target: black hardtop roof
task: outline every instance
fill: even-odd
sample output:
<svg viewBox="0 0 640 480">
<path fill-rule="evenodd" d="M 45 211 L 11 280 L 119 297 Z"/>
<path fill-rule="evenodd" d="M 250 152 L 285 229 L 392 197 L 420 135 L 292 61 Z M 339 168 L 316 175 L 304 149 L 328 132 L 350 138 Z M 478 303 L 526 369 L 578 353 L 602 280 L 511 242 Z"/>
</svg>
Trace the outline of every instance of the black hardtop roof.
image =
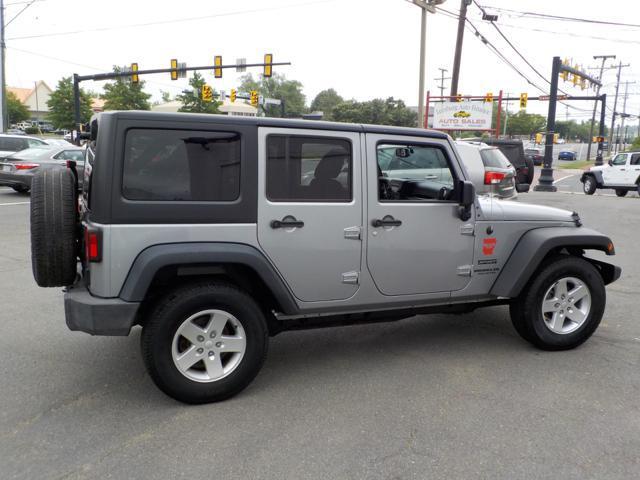
<svg viewBox="0 0 640 480">
<path fill-rule="evenodd" d="M 248 125 L 289 128 L 362 132 L 385 134 L 395 134 L 427 137 L 432 138 L 446 139 L 448 135 L 439 131 L 417 128 L 345 123 L 310 120 L 256 117 L 233 116 L 214 114 L 180 113 L 173 113 L 142 111 L 113 111 L 99 113 L 97 117 L 106 116 L 130 120 L 153 121 L 205 122 L 209 124 Z"/>
</svg>

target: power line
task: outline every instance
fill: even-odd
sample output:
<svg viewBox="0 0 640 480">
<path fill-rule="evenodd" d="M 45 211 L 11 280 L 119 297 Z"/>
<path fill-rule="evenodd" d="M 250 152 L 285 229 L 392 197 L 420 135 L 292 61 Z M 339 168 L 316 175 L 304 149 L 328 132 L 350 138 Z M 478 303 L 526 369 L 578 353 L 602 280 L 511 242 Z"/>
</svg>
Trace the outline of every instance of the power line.
<svg viewBox="0 0 640 480">
<path fill-rule="evenodd" d="M 574 37 L 593 39 L 603 41 L 607 41 L 615 43 L 631 43 L 640 44 L 640 41 L 636 40 L 624 39 L 617 39 L 609 37 L 595 36 L 589 35 L 579 34 L 572 32 L 561 32 L 550 30 L 541 29 L 530 27 L 520 26 L 507 24 L 500 22 L 502 27 L 524 30 L 542 33 L 546 33 L 558 35 L 564 35 Z"/>
<path fill-rule="evenodd" d="M 488 40 L 468 18 L 466 18 L 466 23 L 472 28 L 475 35 L 495 55 L 512 69 L 530 85 L 546 95 L 548 92 L 534 82 L 515 66 L 501 51 Z M 435 7 L 440 11 L 451 18 L 460 18 L 456 13 L 444 9 L 440 7 Z M 589 112 L 589 110 L 576 107 L 563 102 L 558 102 L 577 111 L 584 112 Z M 545 81 L 549 81 L 545 77 Z"/>
<path fill-rule="evenodd" d="M 36 2 L 36 0 L 32 0 L 9 20 L 4 26 L 5 29 L 8 25 L 9 25 L 15 20 L 27 9 Z"/>
<path fill-rule="evenodd" d="M 636 28 L 640 28 L 640 24 L 633 24 L 618 22 L 591 19 L 575 17 L 571 17 L 531 12 L 514 10 L 500 7 L 484 6 L 493 10 L 515 13 L 519 14 L 521 16 L 534 17 L 534 18 L 551 20 L 577 22 L 593 24 L 597 24 L 629 27 Z"/>
<path fill-rule="evenodd" d="M 214 18 L 232 16 L 278 10 L 301 7 L 316 4 L 321 4 L 334 2 L 337 0 L 314 0 L 309 2 L 269 7 L 244 10 L 191 17 L 131 24 L 116 26 L 109 26 L 62 32 L 56 32 L 32 35 L 19 36 L 6 39 L 9 40 L 18 40 L 62 36 L 86 33 L 92 33 L 123 29 L 144 27 L 196 21 Z"/>
</svg>

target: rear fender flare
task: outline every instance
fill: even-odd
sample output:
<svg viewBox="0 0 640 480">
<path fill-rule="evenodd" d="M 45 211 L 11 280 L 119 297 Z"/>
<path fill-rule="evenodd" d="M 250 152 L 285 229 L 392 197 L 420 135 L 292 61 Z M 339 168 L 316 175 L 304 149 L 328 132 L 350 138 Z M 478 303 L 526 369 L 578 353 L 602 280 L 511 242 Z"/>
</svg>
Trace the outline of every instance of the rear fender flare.
<svg viewBox="0 0 640 480">
<path fill-rule="evenodd" d="M 289 289 L 274 267 L 260 251 L 253 247 L 245 244 L 218 242 L 198 242 L 196 243 L 176 243 L 151 246 L 141 252 L 135 260 L 130 270 L 119 294 L 120 298 L 128 302 L 142 302 L 157 272 L 162 268 L 171 266 L 216 265 L 223 265 L 227 264 L 242 265 L 252 269 L 270 290 L 283 312 L 287 314 L 296 314 L 299 309 Z"/>
</svg>

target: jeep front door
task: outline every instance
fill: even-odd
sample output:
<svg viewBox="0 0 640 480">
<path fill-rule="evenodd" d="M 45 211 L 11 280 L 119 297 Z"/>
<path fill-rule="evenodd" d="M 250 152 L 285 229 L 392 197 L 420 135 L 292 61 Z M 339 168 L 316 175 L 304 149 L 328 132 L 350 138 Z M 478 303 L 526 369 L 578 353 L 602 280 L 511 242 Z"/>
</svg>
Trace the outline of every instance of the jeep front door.
<svg viewBox="0 0 640 480">
<path fill-rule="evenodd" d="M 258 242 L 284 279 L 297 299 L 306 302 L 344 300 L 355 294 L 358 289 L 361 266 L 361 236 L 362 214 L 360 136 L 359 132 L 310 130 L 277 128 L 259 128 Z"/>
<path fill-rule="evenodd" d="M 626 170 L 627 155 L 623 153 L 615 156 L 612 161 L 609 167 L 603 169 L 603 179 L 605 186 L 614 185 L 620 185 L 624 183 L 623 178 L 624 174 Z"/>
<path fill-rule="evenodd" d="M 474 247 L 473 227 L 474 217 L 466 221 L 460 220 L 455 188 L 456 180 L 462 178 L 460 167 L 448 142 L 444 139 L 434 139 L 375 134 L 366 134 L 367 191 L 368 215 L 366 219 L 367 247 L 367 266 L 379 291 L 388 296 L 426 294 L 442 292 L 445 297 L 449 292 L 462 289 L 469 283 Z"/>
</svg>

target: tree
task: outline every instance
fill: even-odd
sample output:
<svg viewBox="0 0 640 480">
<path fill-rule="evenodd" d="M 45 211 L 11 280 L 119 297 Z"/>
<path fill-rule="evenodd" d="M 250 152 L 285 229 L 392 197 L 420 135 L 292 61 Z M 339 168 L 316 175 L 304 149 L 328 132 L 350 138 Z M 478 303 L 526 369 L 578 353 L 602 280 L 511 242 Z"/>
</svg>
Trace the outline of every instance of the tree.
<svg viewBox="0 0 640 480">
<path fill-rule="evenodd" d="M 134 83 L 127 77 L 118 77 L 111 83 L 104 84 L 104 92 L 100 97 L 105 100 L 104 110 L 149 110 L 150 106 L 149 99 L 151 95 L 144 92 L 143 89 L 145 82 Z M 118 73 L 122 71 L 121 67 L 114 66 L 114 72 Z"/>
<path fill-rule="evenodd" d="M 285 104 L 285 117 L 291 118 L 298 117 L 307 112 L 306 102 L 306 98 L 302 91 L 303 86 L 299 81 L 293 80 L 287 80 L 282 74 L 274 74 L 272 77 L 266 78 L 262 75 L 259 80 L 255 80 L 251 74 L 247 74 L 241 78 L 240 91 L 247 94 L 252 90 L 256 90 L 263 97 L 283 100 Z M 269 117 L 282 117 L 282 107 L 275 105 L 267 105 L 265 108 L 265 114 Z"/>
<path fill-rule="evenodd" d="M 18 98 L 13 92 L 7 91 L 7 95 L 6 100 L 7 108 L 8 122 L 10 125 L 13 124 L 28 120 L 31 116 L 29 111 L 27 108 Z"/>
<path fill-rule="evenodd" d="M 537 114 L 529 114 L 524 111 L 521 111 L 509 116 L 507 126 L 507 134 L 512 135 L 534 135 L 539 132 L 543 132 L 546 127 L 546 119 L 544 116 Z"/>
<path fill-rule="evenodd" d="M 174 99 L 171 97 L 171 93 L 168 91 L 160 90 L 162 101 L 163 103 L 167 103 L 172 101 Z"/>
<path fill-rule="evenodd" d="M 189 85 L 192 87 L 193 91 L 185 91 L 181 94 L 176 96 L 176 99 L 181 102 L 183 106 L 179 110 L 179 112 L 202 113 L 208 113 L 210 114 L 219 113 L 220 102 L 214 100 L 211 102 L 206 102 L 202 99 L 201 90 L 206 83 L 203 76 L 196 71 L 193 76 L 189 81 Z"/>
<path fill-rule="evenodd" d="M 335 106 L 345 101 L 332 87 L 331 89 L 324 90 L 318 93 L 312 102 L 310 108 L 311 111 L 320 111 L 324 113 L 323 118 L 327 120 L 332 120 L 332 111 Z"/>
<path fill-rule="evenodd" d="M 341 122 L 361 123 L 415 127 L 417 119 L 417 114 L 406 106 L 402 100 L 395 100 L 392 96 L 385 100 L 381 99 L 376 99 L 364 102 L 358 102 L 354 100 L 345 101 L 335 106 L 332 110 L 332 116 L 333 120 Z"/>
<path fill-rule="evenodd" d="M 48 118 L 55 128 L 72 130 L 76 128 L 74 120 L 74 102 L 72 81 L 71 77 L 65 77 L 59 81 L 55 91 L 51 95 L 47 103 L 49 110 Z M 85 123 L 89 121 L 93 112 L 91 108 L 92 100 L 89 94 L 80 88 L 80 117 L 81 123 Z"/>
</svg>

